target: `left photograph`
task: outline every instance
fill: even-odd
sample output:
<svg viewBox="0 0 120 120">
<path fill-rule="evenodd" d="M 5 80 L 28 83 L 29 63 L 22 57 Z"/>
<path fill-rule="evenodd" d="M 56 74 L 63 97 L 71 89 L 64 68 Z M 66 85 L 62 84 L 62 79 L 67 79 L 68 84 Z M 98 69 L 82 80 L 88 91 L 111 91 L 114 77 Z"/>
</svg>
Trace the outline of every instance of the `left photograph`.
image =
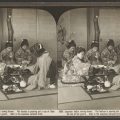
<svg viewBox="0 0 120 120">
<path fill-rule="evenodd" d="M 56 27 L 56 23 L 54 18 L 48 11 L 40 9 L 18 8 L 0 8 L 0 64 L 0 109 L 6 109 L 6 110 L 10 109 L 14 110 L 15 109 L 19 110 L 25 109 L 29 110 L 30 109 L 57 109 L 57 72 L 57 46 Z"/>
</svg>

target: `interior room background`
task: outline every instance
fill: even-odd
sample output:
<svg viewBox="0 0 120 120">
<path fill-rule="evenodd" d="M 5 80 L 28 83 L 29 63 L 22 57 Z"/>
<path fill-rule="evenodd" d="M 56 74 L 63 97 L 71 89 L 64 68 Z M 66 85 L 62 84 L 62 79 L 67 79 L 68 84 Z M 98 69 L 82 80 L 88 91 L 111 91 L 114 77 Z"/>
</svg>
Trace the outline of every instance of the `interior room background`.
<svg viewBox="0 0 120 120">
<path fill-rule="evenodd" d="M 50 52 L 50 54 L 54 61 L 57 61 L 57 47 L 56 30 L 56 23 L 52 15 L 48 12 L 44 10 L 36 9 L 31 9 L 25 8 L 27 9 L 21 8 L 15 8 L 17 9 L 12 9 L 12 24 L 14 32 L 14 41 L 13 39 L 14 51 L 16 51 L 20 46 L 21 42 L 23 38 L 28 39 L 30 46 L 30 47 L 37 42 L 38 42 L 42 43 L 45 48 Z M 0 11 L 0 50 L 4 49 L 5 42 L 8 40 L 8 36 L 7 19 L 7 9 L 5 8 L 1 8 Z"/>
<path fill-rule="evenodd" d="M 65 41 L 69 41 L 70 39 L 75 40 L 75 41 L 78 47 L 79 46 L 84 47 L 87 51 L 90 47 L 90 45 L 93 40 L 95 40 L 95 36 L 94 21 L 94 17 L 97 16 L 98 16 L 98 21 L 100 32 L 99 45 L 99 49 L 100 51 L 104 49 L 106 46 L 107 42 L 109 39 L 113 39 L 115 42 L 116 47 L 119 43 L 120 45 L 120 9 L 118 8 L 112 8 L 108 7 L 110 8 L 78 8 L 67 11 L 60 16 L 58 23 L 58 27 L 61 25 L 65 32 L 64 37 Z M 61 44 L 61 42 L 58 42 L 58 61 L 60 61 L 64 50 L 66 49 L 65 44 Z"/>
<path fill-rule="evenodd" d="M 112 39 L 115 41 L 115 45 L 118 45 L 120 42 L 120 8 L 112 8 L 108 7 L 110 8 L 79 8 L 71 9 L 63 13 L 60 17 L 57 23 L 56 23 L 54 18 L 52 14 L 45 10 L 40 9 L 22 8 L 16 8 L 12 9 L 12 23 L 14 31 L 14 38 L 13 42 L 14 46 L 14 51 L 16 51 L 20 45 L 21 42 L 23 38 L 25 38 L 29 40 L 30 46 L 37 42 L 41 42 L 50 53 L 52 58 L 57 62 L 57 60 L 60 61 L 64 50 L 66 49 L 65 44 L 60 44 L 62 43 L 57 40 L 61 38 L 60 37 L 58 33 L 59 29 L 60 31 L 60 26 L 65 31 L 64 35 L 64 39 L 65 41 L 69 41 L 71 39 L 75 40 L 77 46 L 83 46 L 87 51 L 90 47 L 91 42 L 95 39 L 94 18 L 94 16 L 98 15 L 98 20 L 100 31 L 100 37 L 99 41 L 100 45 L 100 51 L 104 48 L 108 39 Z M 7 17 L 7 8 L 0 8 L 0 50 L 4 49 L 5 42 L 8 40 L 8 34 L 7 21 L 6 23 Z"/>
</svg>

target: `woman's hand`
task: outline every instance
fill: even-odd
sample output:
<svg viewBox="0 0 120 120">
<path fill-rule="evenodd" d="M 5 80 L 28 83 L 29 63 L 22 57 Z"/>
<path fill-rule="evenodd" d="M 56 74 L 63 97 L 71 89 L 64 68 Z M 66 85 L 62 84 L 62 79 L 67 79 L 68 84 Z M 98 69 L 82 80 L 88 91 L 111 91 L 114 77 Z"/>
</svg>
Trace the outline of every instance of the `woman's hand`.
<svg viewBox="0 0 120 120">
<path fill-rule="evenodd" d="M 99 58 L 99 53 L 96 53 L 95 58 L 99 59 L 97 58 Z"/>
<path fill-rule="evenodd" d="M 27 65 L 23 65 L 22 63 L 22 69 L 24 70 L 29 69 Z"/>
<path fill-rule="evenodd" d="M 115 64 L 115 61 L 110 60 L 109 62 L 108 60 L 108 65 L 112 66 L 113 65 Z"/>
<path fill-rule="evenodd" d="M 10 59 L 11 58 L 15 57 L 14 56 L 12 52 L 9 54 Z"/>
</svg>

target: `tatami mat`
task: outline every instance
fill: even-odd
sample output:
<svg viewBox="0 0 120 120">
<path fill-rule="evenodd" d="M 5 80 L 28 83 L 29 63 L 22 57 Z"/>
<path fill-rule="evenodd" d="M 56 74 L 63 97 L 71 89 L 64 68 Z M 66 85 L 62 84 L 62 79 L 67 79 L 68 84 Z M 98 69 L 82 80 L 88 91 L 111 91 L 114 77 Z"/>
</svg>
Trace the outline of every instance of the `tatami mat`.
<svg viewBox="0 0 120 120">
<path fill-rule="evenodd" d="M 0 93 L 0 101 L 8 100 L 8 98 L 1 90 Z"/>
<path fill-rule="evenodd" d="M 58 103 L 64 103 L 71 102 L 80 101 L 91 100 L 91 97 L 84 91 L 82 87 L 78 86 L 80 87 L 66 87 L 58 88 Z"/>
<path fill-rule="evenodd" d="M 25 98 L 30 97 L 43 96 L 48 95 L 57 94 L 57 89 L 49 89 L 43 90 L 39 90 L 35 89 L 37 90 L 29 91 L 24 93 L 12 94 L 7 95 L 8 99 L 12 99 Z"/>
<path fill-rule="evenodd" d="M 118 91 L 113 91 L 106 93 L 96 94 L 90 96 L 94 99 L 100 99 L 112 97 L 120 97 L 120 90 L 116 90 Z"/>
</svg>

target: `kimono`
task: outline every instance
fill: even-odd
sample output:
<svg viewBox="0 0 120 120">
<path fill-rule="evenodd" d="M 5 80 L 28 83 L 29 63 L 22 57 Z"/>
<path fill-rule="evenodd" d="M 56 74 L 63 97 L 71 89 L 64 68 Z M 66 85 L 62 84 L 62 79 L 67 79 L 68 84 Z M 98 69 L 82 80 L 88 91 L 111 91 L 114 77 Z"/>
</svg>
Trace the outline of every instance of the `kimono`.
<svg viewBox="0 0 120 120">
<path fill-rule="evenodd" d="M 84 61 L 80 60 L 76 55 L 72 60 L 67 63 L 66 63 L 64 68 L 62 81 L 68 83 L 74 83 L 72 82 L 77 83 L 84 81 L 82 77 L 83 76 L 84 76 L 88 75 L 89 67 L 90 69 L 90 64 L 88 63 L 84 63 Z"/>
<path fill-rule="evenodd" d="M 48 83 L 49 79 L 47 76 L 48 71 L 52 61 L 52 59 L 47 51 L 46 52 L 41 55 L 41 56 L 37 58 L 37 60 L 36 64 L 32 65 L 33 66 L 28 66 L 27 69 L 29 69 L 33 74 L 33 75 L 29 77 L 28 82 L 28 88 L 27 86 L 26 90 L 32 90 L 38 86 L 40 88 L 47 88 Z"/>
<path fill-rule="evenodd" d="M 117 61 L 117 54 L 114 49 L 113 51 L 112 49 L 111 53 L 108 49 L 109 48 L 105 48 L 102 52 L 101 54 L 101 58 L 104 65 L 109 66 L 111 66 L 111 62 L 110 64 L 109 61 L 113 61 L 115 64 Z"/>
<path fill-rule="evenodd" d="M 119 44 L 115 47 L 115 51 L 117 54 L 117 64 L 120 64 L 120 44 Z"/>
<path fill-rule="evenodd" d="M 1 51 L 0 56 L 0 62 L 2 62 L 8 64 L 14 64 L 14 55 L 13 51 L 8 51 L 7 49 L 3 49 L 5 50 Z"/>
<path fill-rule="evenodd" d="M 111 86 L 110 91 L 112 91 L 120 89 L 120 75 L 118 75 L 114 77 L 112 83 L 112 88 Z"/>
<path fill-rule="evenodd" d="M 21 47 L 15 54 L 15 57 L 17 64 L 22 64 L 22 61 L 27 61 L 31 62 L 32 61 L 32 57 L 31 53 L 29 49 L 25 50 L 24 51 Z"/>
<path fill-rule="evenodd" d="M 62 60 L 62 64 L 63 68 L 64 66 L 67 62 L 68 61 L 72 59 L 75 55 L 75 51 L 72 53 L 70 53 L 68 49 L 66 49 L 63 54 Z"/>
<path fill-rule="evenodd" d="M 91 64 L 98 65 L 96 64 L 101 64 L 101 62 L 100 53 L 97 51 L 94 52 L 91 48 L 86 54 L 85 57 L 86 57 L 86 61 L 90 63 Z M 98 58 L 96 58 L 96 55 L 98 55 Z"/>
</svg>

